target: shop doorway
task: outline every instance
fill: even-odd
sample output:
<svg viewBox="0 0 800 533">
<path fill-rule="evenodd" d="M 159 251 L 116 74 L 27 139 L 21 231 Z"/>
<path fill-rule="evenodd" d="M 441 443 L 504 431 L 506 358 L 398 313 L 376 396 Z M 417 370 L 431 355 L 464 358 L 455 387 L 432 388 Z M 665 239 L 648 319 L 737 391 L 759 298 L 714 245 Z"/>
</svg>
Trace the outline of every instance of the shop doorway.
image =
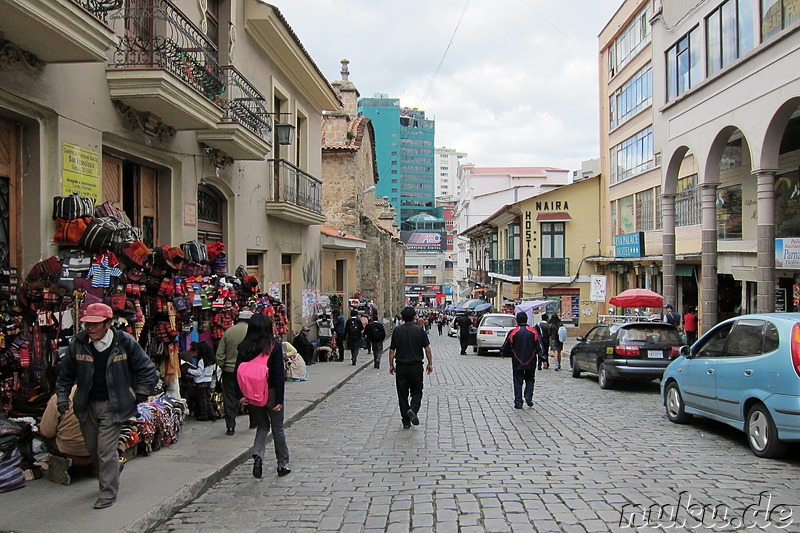
<svg viewBox="0 0 800 533">
<path fill-rule="evenodd" d="M 718 288 L 719 322 L 729 318 L 742 314 L 742 288 L 741 281 L 735 280 L 732 275 L 728 274 L 718 275 Z"/>
<path fill-rule="evenodd" d="M 21 182 L 20 161 L 20 127 L 14 123 L 0 119 L 0 268 L 19 267 L 21 263 L 20 222 L 20 202 L 19 198 Z"/>
</svg>

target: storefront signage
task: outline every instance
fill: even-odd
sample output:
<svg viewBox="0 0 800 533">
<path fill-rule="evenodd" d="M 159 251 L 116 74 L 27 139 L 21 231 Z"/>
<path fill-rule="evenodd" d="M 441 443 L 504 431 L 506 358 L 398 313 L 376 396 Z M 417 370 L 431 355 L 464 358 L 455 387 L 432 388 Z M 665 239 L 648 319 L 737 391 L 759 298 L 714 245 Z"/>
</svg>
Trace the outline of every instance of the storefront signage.
<svg viewBox="0 0 800 533">
<path fill-rule="evenodd" d="M 535 202 L 535 209 L 538 211 L 565 211 L 569 209 L 568 201 L 539 201 Z"/>
<path fill-rule="evenodd" d="M 623 234 L 614 236 L 615 253 L 615 257 L 641 257 L 645 255 L 644 242 L 644 232 L 635 232 L 633 233 Z"/>
<path fill-rule="evenodd" d="M 780 269 L 800 270 L 800 238 L 779 238 L 775 240 L 775 268 Z"/>
<path fill-rule="evenodd" d="M 97 204 L 100 199 L 100 153 L 64 142 L 62 146 L 62 195 L 77 193 L 94 199 Z"/>
<path fill-rule="evenodd" d="M 404 242 L 407 249 L 416 250 L 434 250 L 439 251 L 443 250 L 445 240 L 443 232 L 409 231 L 400 231 L 400 240 Z"/>
<path fill-rule="evenodd" d="M 523 233 L 525 245 L 524 258 L 524 277 L 525 281 L 533 281 L 533 272 L 532 268 L 534 260 L 531 252 L 533 236 L 533 225 L 531 211 L 525 211 L 523 219 Z"/>
<path fill-rule="evenodd" d="M 786 312 L 786 300 L 787 292 L 785 288 L 777 288 L 775 291 L 775 312 Z"/>
<path fill-rule="evenodd" d="M 441 285 L 411 285 L 406 287 L 405 293 L 417 294 L 426 293 L 424 294 L 433 293 L 441 293 Z"/>
</svg>

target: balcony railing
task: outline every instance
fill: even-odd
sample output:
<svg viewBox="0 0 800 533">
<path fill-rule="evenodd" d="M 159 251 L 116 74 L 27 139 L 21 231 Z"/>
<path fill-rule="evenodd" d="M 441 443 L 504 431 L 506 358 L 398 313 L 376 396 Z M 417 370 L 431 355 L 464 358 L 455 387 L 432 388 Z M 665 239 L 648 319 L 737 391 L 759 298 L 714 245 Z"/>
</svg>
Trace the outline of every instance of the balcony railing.
<svg viewBox="0 0 800 533">
<path fill-rule="evenodd" d="M 539 258 L 539 276 L 565 276 L 569 275 L 569 258 Z"/>
<path fill-rule="evenodd" d="M 223 122 L 236 122 L 244 126 L 264 140 L 268 140 L 271 135 L 271 125 L 270 116 L 264 104 L 265 100 L 258 90 L 232 66 L 226 66 L 222 68 L 227 89 L 222 105 L 224 112 Z"/>
<path fill-rule="evenodd" d="M 283 159 L 269 159 L 270 172 L 273 182 L 271 201 L 276 202 L 288 202 L 309 210 L 317 214 L 322 214 L 321 202 L 322 182 Z"/>
<path fill-rule="evenodd" d="M 92 14 L 99 20 L 105 23 L 108 23 L 108 14 L 119 9 L 123 6 L 125 0 L 72 0 L 72 2 L 83 7 L 85 9 Z"/>
<path fill-rule="evenodd" d="M 213 103 L 220 105 L 226 86 L 222 70 L 216 59 L 217 48 L 187 16 L 169 0 L 132 0 L 124 8 L 116 12 L 111 18 L 124 20 L 126 31 L 117 46 L 112 67 L 131 69 L 156 68 L 164 69 L 183 81 Z"/>
<path fill-rule="evenodd" d="M 507 276 L 520 276 L 520 259 L 502 259 L 500 260 L 489 260 L 489 272 Z"/>
</svg>

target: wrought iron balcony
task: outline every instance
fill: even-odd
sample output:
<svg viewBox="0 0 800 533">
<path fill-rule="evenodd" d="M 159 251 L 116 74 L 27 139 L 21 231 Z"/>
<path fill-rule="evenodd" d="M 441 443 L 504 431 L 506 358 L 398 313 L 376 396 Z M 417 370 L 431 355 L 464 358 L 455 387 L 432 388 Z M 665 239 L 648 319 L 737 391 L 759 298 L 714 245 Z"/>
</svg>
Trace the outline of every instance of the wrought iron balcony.
<svg viewBox="0 0 800 533">
<path fill-rule="evenodd" d="M 4 43 L 1 48 L 0 59 L 6 56 L 18 61 L 27 52 L 35 57 L 25 57 L 24 61 L 30 66 L 40 67 L 37 60 L 53 63 L 88 62 L 107 62 L 107 51 L 117 41 L 114 32 L 105 24 L 108 13 L 122 5 L 122 0 L 0 0 L 0 43 Z"/>
<path fill-rule="evenodd" d="M 539 258 L 539 276 L 568 276 L 570 272 L 569 267 L 569 258 Z"/>
<path fill-rule="evenodd" d="M 223 117 L 222 104 L 227 87 L 225 77 L 216 59 L 217 48 L 192 21 L 169 0 L 129 0 L 125 7 L 111 15 L 112 21 L 121 21 L 124 26 L 124 34 L 120 39 L 107 74 L 111 97 L 135 109 L 152 114 L 178 130 L 213 128 Z"/>
<path fill-rule="evenodd" d="M 487 272 L 481 268 L 467 268 L 467 278 L 479 284 L 485 284 L 489 282 L 489 278 Z"/>
<path fill-rule="evenodd" d="M 308 225 L 321 224 L 324 220 L 321 205 L 322 182 L 283 159 L 269 159 L 269 178 L 271 185 L 271 196 L 266 205 L 267 215 L 275 216 L 288 221 Z"/>
<path fill-rule="evenodd" d="M 489 271 L 497 274 L 514 277 L 518 277 L 520 274 L 520 259 L 501 259 L 497 260 L 489 260 Z"/>
<path fill-rule="evenodd" d="M 270 116 L 264 104 L 265 100 L 258 90 L 233 66 L 222 66 L 226 89 L 221 104 L 224 113 L 221 122 L 213 129 L 197 132 L 197 140 L 213 148 L 221 150 L 234 159 L 249 160 L 263 160 L 269 152 L 272 128 Z"/>
</svg>

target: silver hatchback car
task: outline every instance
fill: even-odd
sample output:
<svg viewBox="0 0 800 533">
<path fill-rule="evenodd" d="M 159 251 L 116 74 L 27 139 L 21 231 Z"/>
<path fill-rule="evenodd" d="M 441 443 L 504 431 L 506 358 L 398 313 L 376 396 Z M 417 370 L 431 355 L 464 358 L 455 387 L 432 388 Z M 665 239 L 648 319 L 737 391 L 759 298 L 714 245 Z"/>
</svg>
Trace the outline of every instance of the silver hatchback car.
<svg viewBox="0 0 800 533">
<path fill-rule="evenodd" d="M 514 315 L 497 313 L 483 315 L 477 329 L 477 351 L 479 355 L 484 355 L 490 350 L 499 350 L 502 346 L 508 333 L 517 325 Z"/>
</svg>

